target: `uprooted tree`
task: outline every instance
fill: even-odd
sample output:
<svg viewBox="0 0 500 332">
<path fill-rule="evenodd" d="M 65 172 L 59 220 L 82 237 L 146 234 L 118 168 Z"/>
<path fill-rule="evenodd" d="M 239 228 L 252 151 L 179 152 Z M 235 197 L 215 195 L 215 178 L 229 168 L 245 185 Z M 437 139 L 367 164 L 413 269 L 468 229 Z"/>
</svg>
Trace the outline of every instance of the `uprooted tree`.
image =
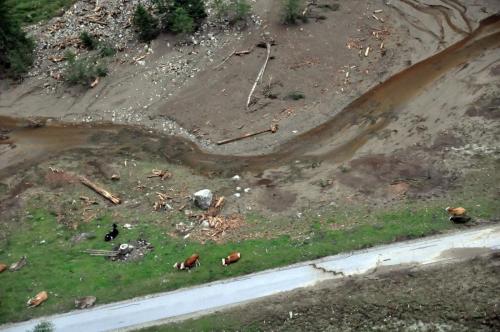
<svg viewBox="0 0 500 332">
<path fill-rule="evenodd" d="M 9 14 L 9 7 L 6 0 L 0 0 L 0 75 L 6 74 L 12 77 L 18 77 L 23 73 L 27 71 L 32 64 L 34 59 L 33 52 L 35 45 L 33 41 L 26 34 L 21 28 L 20 23 L 14 19 L 12 15 Z"/>
</svg>

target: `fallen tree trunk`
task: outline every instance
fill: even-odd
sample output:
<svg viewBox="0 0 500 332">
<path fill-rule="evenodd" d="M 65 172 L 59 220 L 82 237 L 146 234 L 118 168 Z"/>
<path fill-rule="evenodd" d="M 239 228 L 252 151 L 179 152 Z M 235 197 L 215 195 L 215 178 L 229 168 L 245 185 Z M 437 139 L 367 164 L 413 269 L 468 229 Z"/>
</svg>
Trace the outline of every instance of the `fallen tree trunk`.
<svg viewBox="0 0 500 332">
<path fill-rule="evenodd" d="M 223 140 L 216 143 L 218 145 L 223 145 L 229 143 L 247 138 L 258 135 L 268 132 L 274 133 L 278 130 L 278 126 L 279 125 L 275 124 L 271 126 L 271 128 L 253 133 L 246 134 L 239 137 Z"/>
<path fill-rule="evenodd" d="M 121 199 L 104 189 L 91 182 L 91 181 L 86 178 L 82 176 L 80 179 L 81 183 L 93 190 L 97 193 L 99 194 L 110 201 L 114 204 L 119 204 L 121 203 Z"/>
<path fill-rule="evenodd" d="M 271 44 L 267 41 L 266 44 L 267 54 L 266 59 L 260 71 L 259 72 L 250 92 L 247 101 L 246 106 L 247 110 L 249 106 L 251 101 L 252 96 L 255 90 L 258 83 L 262 78 L 268 63 L 270 56 L 271 48 Z"/>
</svg>

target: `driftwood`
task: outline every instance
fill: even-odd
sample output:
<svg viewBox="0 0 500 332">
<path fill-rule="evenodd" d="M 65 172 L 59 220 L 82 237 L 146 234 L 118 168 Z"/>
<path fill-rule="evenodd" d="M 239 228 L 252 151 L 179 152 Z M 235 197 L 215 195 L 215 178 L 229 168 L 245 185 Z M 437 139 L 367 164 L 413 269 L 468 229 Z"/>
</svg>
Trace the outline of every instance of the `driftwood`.
<svg viewBox="0 0 500 332">
<path fill-rule="evenodd" d="M 268 132 L 274 133 L 277 132 L 278 128 L 278 126 L 277 124 L 273 124 L 271 127 L 271 128 L 253 133 L 246 134 L 242 136 L 230 139 L 228 139 L 220 141 L 217 142 L 217 145 L 222 145 L 227 144 L 232 142 L 237 141 L 254 136 L 262 134 Z"/>
<path fill-rule="evenodd" d="M 271 51 L 271 44 L 267 41 L 266 44 L 267 54 L 266 59 L 261 69 L 258 74 L 247 99 L 246 108 L 248 109 L 249 106 L 251 101 L 252 96 L 254 92 L 259 81 L 261 81 L 261 80 L 263 76 L 269 60 Z"/>
<path fill-rule="evenodd" d="M 91 255 L 92 256 L 98 256 L 113 257 L 117 256 L 119 253 L 119 251 L 100 250 L 94 249 L 88 249 L 84 251 L 84 252 Z"/>
<path fill-rule="evenodd" d="M 225 58 L 224 57 L 223 61 L 213 68 L 214 70 L 220 67 L 225 63 L 233 56 L 239 56 L 248 54 L 252 52 L 253 48 L 253 47 L 247 50 L 238 51 L 234 50 Z"/>
<path fill-rule="evenodd" d="M 121 203 L 121 199 L 104 189 L 91 182 L 91 181 L 86 178 L 82 176 L 80 179 L 81 183 L 93 190 L 97 193 L 99 194 L 110 201 L 114 204 L 119 204 Z"/>
</svg>

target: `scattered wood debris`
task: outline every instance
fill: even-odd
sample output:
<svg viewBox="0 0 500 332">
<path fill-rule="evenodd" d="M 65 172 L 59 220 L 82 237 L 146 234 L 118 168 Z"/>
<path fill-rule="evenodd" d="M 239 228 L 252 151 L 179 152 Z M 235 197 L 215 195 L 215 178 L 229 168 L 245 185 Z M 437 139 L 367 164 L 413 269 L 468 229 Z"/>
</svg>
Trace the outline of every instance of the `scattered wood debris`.
<svg viewBox="0 0 500 332">
<path fill-rule="evenodd" d="M 22 256 L 20 260 L 10 265 L 9 270 L 11 272 L 19 271 L 21 269 L 27 264 L 27 258 L 26 256 Z"/>
<path fill-rule="evenodd" d="M 168 179 L 172 177 L 172 173 L 167 170 L 161 170 L 153 169 L 152 171 L 152 175 L 149 175 L 148 178 L 151 178 L 158 177 L 162 180 Z"/>
<path fill-rule="evenodd" d="M 172 209 L 172 208 L 169 204 L 168 206 L 167 200 L 171 200 L 172 198 L 171 196 L 167 196 L 169 195 L 163 193 L 157 192 L 156 194 L 158 198 L 158 200 L 154 202 L 153 208 L 155 211 L 159 211 L 163 209 Z"/>
<path fill-rule="evenodd" d="M 111 180 L 116 181 L 120 180 L 120 175 L 118 174 L 112 174 L 111 176 Z"/>
<path fill-rule="evenodd" d="M 121 199 L 116 196 L 112 194 L 108 191 L 96 185 L 86 178 L 82 176 L 80 179 L 81 183 L 88 187 L 111 202 L 116 205 L 121 203 Z"/>
<path fill-rule="evenodd" d="M 222 145 L 237 141 L 254 136 L 269 132 L 274 133 L 276 133 L 278 130 L 279 129 L 278 124 L 274 124 L 268 129 L 263 130 L 253 133 L 246 134 L 236 138 L 228 139 L 219 141 L 215 144 L 219 145 Z"/>
<path fill-rule="evenodd" d="M 95 200 L 93 200 L 86 196 L 80 196 L 79 198 L 84 204 L 88 206 L 92 205 L 96 205 L 99 203 Z"/>
<path fill-rule="evenodd" d="M 90 83 L 90 88 L 94 88 L 99 82 L 99 77 L 96 77 L 94 81 Z"/>
<path fill-rule="evenodd" d="M 33 298 L 29 299 L 27 303 L 28 307 L 34 307 L 38 306 L 42 303 L 48 299 L 48 295 L 46 291 L 43 291 L 39 293 Z"/>
<path fill-rule="evenodd" d="M 239 51 L 233 50 L 227 57 L 223 59 L 223 61 L 213 68 L 214 70 L 220 67 L 225 63 L 233 56 L 239 56 L 248 54 L 252 52 L 254 48 L 253 45 L 250 49 Z"/>
<path fill-rule="evenodd" d="M 92 256 L 101 256 L 110 257 L 114 257 L 118 255 L 118 251 L 103 250 L 97 249 L 86 249 L 84 252 Z"/>
</svg>

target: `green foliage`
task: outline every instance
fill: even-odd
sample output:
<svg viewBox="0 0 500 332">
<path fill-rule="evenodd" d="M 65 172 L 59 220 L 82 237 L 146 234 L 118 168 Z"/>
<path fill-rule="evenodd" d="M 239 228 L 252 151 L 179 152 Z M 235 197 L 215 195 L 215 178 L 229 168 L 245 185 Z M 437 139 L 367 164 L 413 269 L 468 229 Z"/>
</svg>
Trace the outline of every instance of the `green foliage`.
<svg viewBox="0 0 500 332">
<path fill-rule="evenodd" d="M 138 32 L 139 39 L 144 42 L 148 42 L 152 40 L 157 37 L 159 33 L 158 24 L 158 19 L 152 16 L 146 8 L 140 3 L 136 8 L 134 13 L 133 20 L 133 24 Z"/>
<path fill-rule="evenodd" d="M 154 5 L 159 17 L 160 17 L 163 29 L 176 33 L 185 33 L 192 32 L 200 27 L 202 20 L 207 16 L 204 3 L 202 0 L 153 0 Z"/>
<path fill-rule="evenodd" d="M 301 0 L 284 0 L 283 9 L 283 22 L 286 24 L 295 24 L 300 20 L 304 20 L 304 16 L 302 15 L 302 11 L 304 7 L 303 5 L 303 1 Z"/>
<path fill-rule="evenodd" d="M 112 45 L 105 43 L 101 43 L 98 51 L 100 56 L 103 57 L 111 57 L 115 55 L 117 51 Z"/>
<path fill-rule="evenodd" d="M 65 70 L 64 77 L 65 81 L 70 84 L 75 85 L 79 84 L 87 87 L 98 77 L 103 77 L 107 75 L 108 71 L 106 65 L 100 61 L 97 57 L 93 56 L 86 56 L 78 58 L 73 54 L 67 52 L 66 54 L 67 64 Z"/>
<path fill-rule="evenodd" d="M 50 332 L 54 331 L 54 327 L 53 323 L 47 321 L 43 321 L 39 323 L 31 330 L 28 332 Z"/>
<path fill-rule="evenodd" d="M 171 17 L 171 31 L 175 33 L 192 33 L 194 30 L 194 21 L 192 17 L 188 15 L 188 13 L 183 7 L 177 7 Z"/>
<path fill-rule="evenodd" d="M 232 0 L 232 5 L 234 13 L 234 21 L 246 20 L 249 15 L 250 15 L 251 11 L 251 6 L 248 2 L 247 0 Z"/>
<path fill-rule="evenodd" d="M 11 13 L 11 17 L 22 24 L 31 24 L 50 19 L 50 18 L 61 13 L 72 4 L 76 1 L 74 0 L 5 0 L 6 5 L 12 8 Z"/>
<path fill-rule="evenodd" d="M 233 24 L 237 22 L 246 20 L 251 13 L 252 8 L 248 1 L 249 0 L 216 0 L 212 3 L 212 7 L 215 13 L 215 16 L 220 20 L 227 20 Z"/>
<path fill-rule="evenodd" d="M 94 50 L 98 45 L 99 43 L 97 39 L 92 35 L 86 31 L 83 31 L 80 35 L 79 37 L 84 47 L 90 50 Z"/>
<path fill-rule="evenodd" d="M 305 99 L 305 94 L 303 92 L 299 91 L 293 91 L 288 94 L 286 98 L 289 99 L 296 100 Z"/>
<path fill-rule="evenodd" d="M 229 3 L 225 0 L 214 0 L 212 4 L 212 9 L 214 10 L 216 18 L 220 20 L 222 20 L 229 16 L 229 7 L 230 9 Z"/>
<path fill-rule="evenodd" d="M 23 73 L 27 71 L 32 64 L 34 59 L 33 52 L 35 45 L 33 41 L 29 38 L 26 35 L 22 30 L 19 23 L 11 14 L 11 7 L 7 5 L 6 0 L 0 0 L 0 75 L 3 71 L 12 77 L 18 77 Z"/>
</svg>

